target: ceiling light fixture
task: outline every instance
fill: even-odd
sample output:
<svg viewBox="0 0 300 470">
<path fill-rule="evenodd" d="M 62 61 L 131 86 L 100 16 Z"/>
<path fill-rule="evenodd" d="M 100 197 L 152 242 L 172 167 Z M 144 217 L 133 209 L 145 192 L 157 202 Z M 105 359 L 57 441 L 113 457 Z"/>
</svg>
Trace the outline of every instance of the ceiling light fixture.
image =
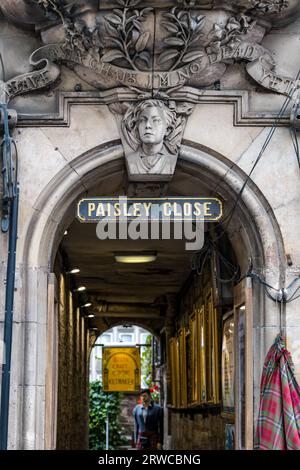
<svg viewBox="0 0 300 470">
<path fill-rule="evenodd" d="M 75 290 L 75 291 L 80 292 L 87 290 L 86 289 L 86 287 L 85 286 L 81 286 L 76 289 Z"/>
<path fill-rule="evenodd" d="M 88 318 L 94 318 L 96 316 L 94 314 L 90 314 L 89 316 L 88 314 Z"/>
<path fill-rule="evenodd" d="M 136 252 L 128 253 L 130 252 L 125 252 L 123 253 L 116 253 L 114 254 L 116 262 L 121 263 L 133 264 L 136 263 L 149 263 L 155 261 L 157 258 L 157 253 L 155 252 Z"/>
<path fill-rule="evenodd" d="M 78 268 L 74 268 L 71 270 L 66 272 L 66 274 L 76 274 L 80 272 L 80 269 Z"/>
<path fill-rule="evenodd" d="M 92 303 L 89 302 L 81 306 L 81 308 L 86 308 L 92 306 Z"/>
</svg>

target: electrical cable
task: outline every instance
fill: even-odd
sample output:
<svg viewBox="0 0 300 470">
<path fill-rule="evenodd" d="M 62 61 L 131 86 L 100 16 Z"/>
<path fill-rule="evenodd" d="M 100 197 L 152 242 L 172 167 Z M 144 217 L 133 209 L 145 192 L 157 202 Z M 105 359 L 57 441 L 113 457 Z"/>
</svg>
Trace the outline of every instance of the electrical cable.
<svg viewBox="0 0 300 470">
<path fill-rule="evenodd" d="M 278 126 L 278 123 L 286 110 L 292 98 L 291 96 L 287 96 L 273 124 L 257 157 L 238 194 L 233 207 L 225 219 L 218 223 L 222 225 L 222 231 L 220 235 L 216 237 L 208 244 L 206 243 L 200 251 L 194 255 L 194 259 L 193 263 L 196 268 L 198 275 L 202 274 L 212 244 L 214 250 L 222 261 L 225 266 L 227 265 L 227 269 L 234 266 L 216 249 L 216 242 L 224 236 L 233 217 L 244 190 L 250 179 L 253 172 L 269 144 Z M 249 272 L 245 275 L 239 278 L 239 282 L 246 277 L 250 277 L 257 282 L 264 286 L 264 290 L 267 296 L 272 300 L 278 302 L 278 295 L 274 298 L 270 293 L 268 289 L 270 289 L 279 294 L 281 293 L 280 304 L 280 330 L 282 334 L 282 327 L 281 322 L 283 303 L 289 303 L 299 298 L 300 294 L 295 297 L 296 293 L 300 290 L 300 286 L 296 289 L 290 298 L 287 300 L 283 294 L 283 289 L 278 289 L 265 282 L 257 273 Z M 294 123 L 290 127 L 290 133 L 299 168 L 300 168 L 300 154 L 297 133 Z M 238 270 L 236 270 L 231 279 L 225 280 L 218 277 L 217 278 L 219 282 L 233 282 L 236 278 Z M 221 185 L 225 178 L 224 176 L 218 183 L 216 189 Z M 290 288 L 299 278 L 299 276 L 293 280 L 289 287 Z M 298 80 L 300 75 L 300 68 L 295 79 Z M 226 174 L 232 169 L 233 165 L 232 165 Z M 224 228 L 224 220 L 226 224 Z M 201 266 L 199 271 L 199 265 Z"/>
<path fill-rule="evenodd" d="M 215 241 L 223 237 L 232 219 L 238 204 L 239 203 L 244 190 L 248 183 L 253 172 L 269 144 L 278 126 L 278 123 L 282 117 L 288 106 L 293 96 L 288 95 L 285 100 L 279 112 L 272 125 L 270 130 L 260 151 L 253 165 L 242 186 L 237 196 L 233 207 L 229 213 L 222 221 L 218 222 L 218 224 L 224 226 L 224 222 L 226 223 L 225 227 L 219 237 L 215 238 Z M 223 177 L 215 189 L 216 191 L 225 179 L 224 175 Z M 295 79 L 298 80 L 300 76 L 300 68 Z M 297 143 L 293 144 L 296 150 L 298 147 L 298 142 L 296 138 Z M 298 160 L 300 168 L 300 160 L 299 149 L 298 150 L 299 160 Z M 234 165 L 232 165 L 226 174 L 227 175 Z"/>
<path fill-rule="evenodd" d="M 296 156 L 299 168 L 300 170 L 300 156 L 299 145 L 297 135 L 297 131 L 295 126 L 294 123 L 291 123 L 290 130 L 291 138 L 294 149 Z"/>
<path fill-rule="evenodd" d="M 242 186 L 237 196 L 233 207 L 227 217 L 228 221 L 226 219 L 226 225 L 224 231 L 227 229 L 231 221 L 245 188 L 250 180 L 252 174 L 263 155 L 269 144 L 278 126 L 279 121 L 286 110 L 290 102 L 291 98 L 289 95 L 285 100 L 281 108 L 279 113 L 274 122 L 258 155 L 253 165 Z M 224 218 L 221 224 L 224 225 Z M 300 74 L 300 69 L 298 74 Z"/>
<path fill-rule="evenodd" d="M 287 303 L 289 303 L 293 301 L 294 299 L 295 301 L 295 296 L 298 291 L 300 290 L 300 285 L 294 292 L 291 297 L 287 300 Z M 297 296 L 296 298 L 298 298 Z"/>
<path fill-rule="evenodd" d="M 289 303 L 296 300 L 300 297 L 300 293 L 298 296 L 294 298 L 289 300 L 287 303 Z"/>
<path fill-rule="evenodd" d="M 245 278 L 249 277 L 264 287 L 264 291 L 268 297 L 273 301 L 284 303 L 289 303 L 299 298 L 300 294 L 295 297 L 295 296 L 300 289 L 299 285 L 290 297 L 286 298 L 283 288 L 278 289 L 266 282 L 259 274 L 249 271 L 245 274 L 237 277 L 240 269 L 239 266 L 234 265 L 221 253 L 212 240 L 207 240 L 204 246 L 205 250 L 200 251 L 200 257 L 192 260 L 192 269 L 197 272 L 197 275 L 201 276 L 202 274 L 209 255 L 215 253 L 228 271 L 233 273 L 232 277 L 227 279 L 223 279 L 216 275 L 217 280 L 222 283 L 228 283 L 232 282 L 239 283 Z M 300 278 L 300 275 L 298 275 L 289 285 L 286 289 L 287 292 Z M 268 290 L 273 290 L 278 296 L 272 296 Z M 195 256 L 199 255 L 199 251 Z"/>
</svg>

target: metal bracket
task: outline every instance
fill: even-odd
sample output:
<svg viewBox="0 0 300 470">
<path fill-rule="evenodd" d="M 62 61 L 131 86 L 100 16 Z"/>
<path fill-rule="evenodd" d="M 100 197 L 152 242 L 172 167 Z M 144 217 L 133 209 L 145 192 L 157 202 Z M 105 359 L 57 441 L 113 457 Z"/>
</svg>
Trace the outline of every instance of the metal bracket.
<svg viewBox="0 0 300 470">
<path fill-rule="evenodd" d="M 10 135 L 10 129 L 14 128 L 17 122 L 17 114 L 15 110 L 8 110 L 6 103 L 0 103 L 0 136 L 2 136 L 2 141 L 0 147 L 1 163 L 2 167 L 1 171 L 2 173 L 3 185 L 2 206 L 1 229 L 5 234 L 9 229 L 9 223 L 10 201 L 16 196 L 17 184 L 17 164 L 16 157 L 13 150 L 14 143 Z"/>
<path fill-rule="evenodd" d="M 8 125 L 9 129 L 12 130 L 16 127 L 18 118 L 17 111 L 13 109 L 7 109 L 7 113 Z M 0 135 L 3 135 L 4 125 L 4 115 L 3 110 L 0 109 Z M 0 104 L 1 106 L 1 102 Z"/>
<path fill-rule="evenodd" d="M 298 90 L 294 104 L 291 111 L 290 120 L 291 128 L 297 131 L 300 131 L 300 90 Z"/>
</svg>

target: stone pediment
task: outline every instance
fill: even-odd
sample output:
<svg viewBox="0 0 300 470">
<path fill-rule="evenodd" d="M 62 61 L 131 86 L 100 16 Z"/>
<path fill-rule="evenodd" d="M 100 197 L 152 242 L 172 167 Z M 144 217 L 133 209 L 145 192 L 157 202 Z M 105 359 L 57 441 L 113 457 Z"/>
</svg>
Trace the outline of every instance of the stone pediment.
<svg viewBox="0 0 300 470">
<path fill-rule="evenodd" d="M 48 0 L 3 0 L 1 4 L 2 13 L 12 22 L 27 32 L 28 36 L 38 38 L 39 46 L 32 49 L 28 59 L 32 70 L 0 82 L 0 100 L 9 102 L 16 97 L 53 86 L 61 76 L 63 66 L 75 73 L 85 83 L 99 91 L 98 100 L 109 105 L 116 117 L 124 149 L 129 180 L 136 182 L 168 182 L 173 176 L 186 123 L 194 105 L 202 100 L 208 90 L 218 91 L 220 82 L 229 67 L 239 63 L 245 71 L 245 76 L 259 87 L 294 99 L 300 86 L 298 78 L 290 77 L 277 72 L 277 61 L 272 51 L 267 48 L 263 41 L 273 28 L 278 28 L 294 20 L 300 8 L 300 0 L 240 0 L 223 2 L 219 1 L 181 0 L 166 2 L 135 0 L 117 0 L 111 2 Z M 86 95 L 78 93 L 77 98 L 89 103 L 93 101 L 90 92 Z M 224 97 L 220 91 L 219 98 L 221 102 Z M 50 121 L 46 114 L 43 119 Z"/>
<path fill-rule="evenodd" d="M 112 2 L 73 2 L 49 0 L 3 0 L 0 5 L 4 15 L 19 26 L 34 31 L 40 38 L 42 46 L 31 53 L 29 60 L 34 69 L 32 73 L 14 77 L 5 84 L 6 99 L 10 100 L 15 96 L 51 85 L 60 76 L 60 64 L 64 64 L 75 72 L 83 81 L 100 90 L 108 90 L 119 87 L 126 87 L 140 94 L 167 93 L 173 92 L 185 86 L 201 89 L 214 85 L 225 73 L 228 66 L 236 62 L 243 62 L 249 75 L 263 87 L 282 94 L 291 95 L 299 85 L 292 78 L 279 76 L 276 72 L 276 59 L 270 51 L 261 45 L 262 40 L 271 29 L 294 19 L 300 7 L 300 0 L 266 0 L 262 2 L 251 0 L 222 1 L 180 0 L 169 2 L 162 2 L 135 0 L 116 0 Z"/>
<path fill-rule="evenodd" d="M 140 8 L 149 7 L 160 9 L 169 9 L 175 6 L 185 7 L 190 9 L 209 10 L 224 10 L 235 14 L 249 12 L 254 16 L 262 19 L 274 27 L 283 25 L 293 20 L 299 6 L 299 0 L 267 0 L 263 1 L 255 0 L 176 0 L 169 1 L 159 0 L 140 0 L 142 1 L 130 3 L 133 6 L 139 6 Z M 1 8 L 4 14 L 11 20 L 28 27 L 39 27 L 47 23 L 50 18 L 45 18 L 45 7 L 52 2 L 29 0 L 2 0 L 1 4 Z M 67 2 L 61 2 L 53 1 L 52 4 L 64 3 L 71 6 L 77 6 L 79 10 L 94 13 L 98 11 L 111 10 L 120 6 L 120 2 L 108 0 L 90 0 L 82 2 L 74 0 Z M 55 20 L 55 12 L 51 17 Z"/>
</svg>

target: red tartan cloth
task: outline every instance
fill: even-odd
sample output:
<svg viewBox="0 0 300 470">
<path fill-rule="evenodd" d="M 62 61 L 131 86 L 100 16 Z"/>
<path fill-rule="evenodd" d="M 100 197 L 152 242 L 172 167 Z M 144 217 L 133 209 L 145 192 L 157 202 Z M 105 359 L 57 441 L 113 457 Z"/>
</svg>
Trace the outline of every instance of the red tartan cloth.
<svg viewBox="0 0 300 470">
<path fill-rule="evenodd" d="M 256 448 L 262 450 L 300 450 L 300 388 L 296 380 L 294 373 L 294 369 L 290 353 L 286 350 L 283 338 L 279 335 L 270 349 L 264 363 L 261 382 L 260 406 L 256 434 Z"/>
</svg>

